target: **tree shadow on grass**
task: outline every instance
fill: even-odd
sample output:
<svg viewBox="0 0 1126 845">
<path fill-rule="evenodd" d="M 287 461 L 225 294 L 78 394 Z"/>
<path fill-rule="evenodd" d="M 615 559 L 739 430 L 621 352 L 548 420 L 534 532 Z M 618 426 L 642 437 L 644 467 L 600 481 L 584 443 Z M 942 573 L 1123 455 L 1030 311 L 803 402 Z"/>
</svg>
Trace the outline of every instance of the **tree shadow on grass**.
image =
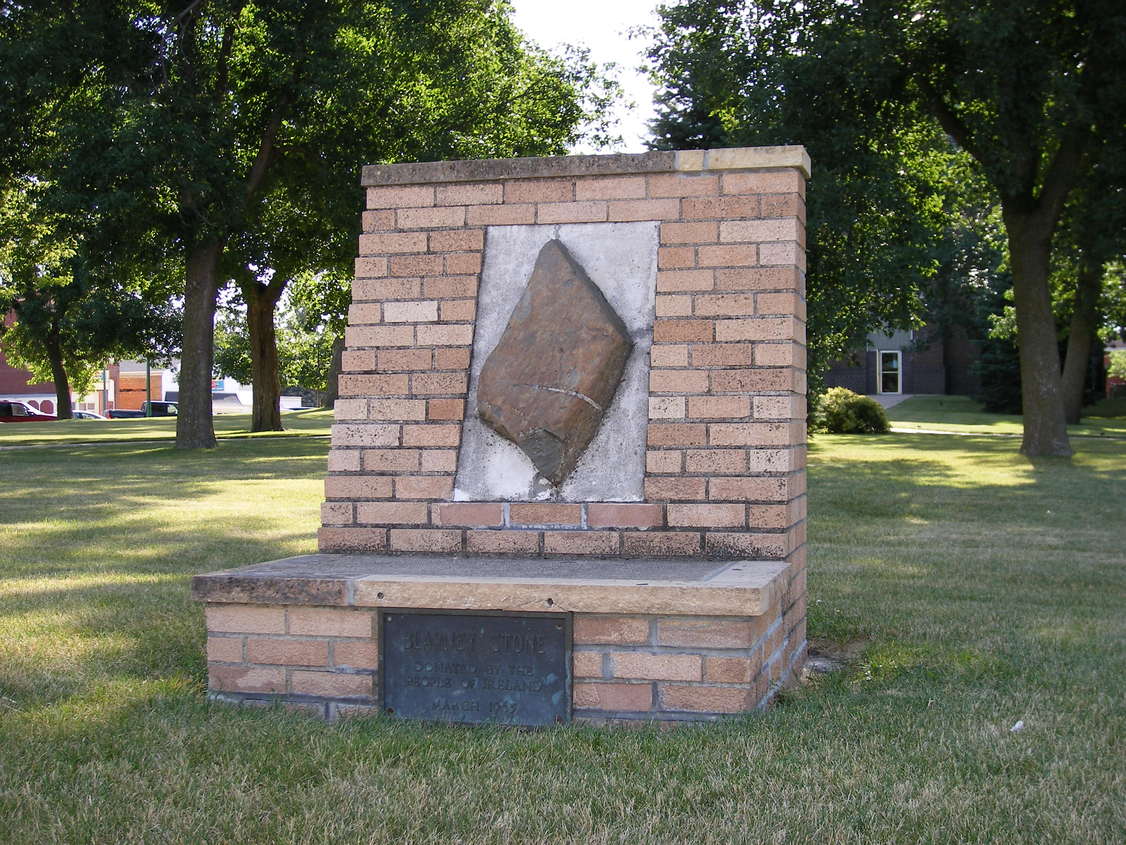
<svg viewBox="0 0 1126 845">
<path fill-rule="evenodd" d="M 5 533 L 0 566 L 0 628 L 19 650 L 0 672 L 0 687 L 24 705 L 73 697 L 109 679 L 189 678 L 203 689 L 203 631 L 200 608 L 188 599 L 189 576 L 312 550 L 327 442 L 264 440 L 225 444 L 211 453 L 186 453 L 163 447 L 119 445 L 4 455 L 9 494 L 0 503 L 0 524 L 20 526 Z M 899 637 L 914 642 L 947 635 L 960 643 L 1005 642 L 1005 649 L 1036 648 L 1044 630 L 1112 624 L 1124 584 L 1120 538 L 1122 475 L 1114 466 L 1067 462 L 1044 474 L 1025 470 L 1009 444 L 977 441 L 969 450 L 964 438 L 921 436 L 914 438 L 864 438 L 864 454 L 837 462 L 822 457 L 815 443 L 810 472 L 811 590 L 811 635 Z M 973 467 L 1010 469 L 1006 483 L 973 483 Z"/>
<path fill-rule="evenodd" d="M 220 568 L 286 556 L 300 536 L 312 550 L 318 501 L 301 493 L 318 484 L 325 472 L 326 441 L 264 440 L 224 444 L 212 452 L 185 452 L 166 447 L 122 446 L 45 450 L 5 456 L 7 493 L 0 503 L 0 524 L 15 526 L 0 549 L 0 577 L 58 576 L 89 572 L 127 574 L 200 571 L 201 566 Z M 301 498 L 303 525 L 291 522 L 294 496 Z"/>
<path fill-rule="evenodd" d="M 149 679 L 174 675 L 190 677 L 202 688 L 204 675 L 202 609 L 189 600 L 189 579 L 194 574 L 314 551 L 319 487 L 325 468 L 326 440 L 255 440 L 223 445 L 211 452 L 182 452 L 166 447 L 127 445 L 27 451 L 4 455 L 7 493 L 0 502 L 0 534 L 0 629 L 9 648 L 0 643 L 0 694 L 22 703 L 60 701 L 113 678 Z"/>
</svg>

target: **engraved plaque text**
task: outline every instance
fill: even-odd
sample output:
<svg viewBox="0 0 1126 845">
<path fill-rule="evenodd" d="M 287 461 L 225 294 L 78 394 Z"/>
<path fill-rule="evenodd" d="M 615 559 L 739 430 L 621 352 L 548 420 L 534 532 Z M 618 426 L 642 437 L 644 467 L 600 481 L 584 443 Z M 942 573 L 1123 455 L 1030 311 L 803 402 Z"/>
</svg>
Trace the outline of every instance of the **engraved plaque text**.
<svg viewBox="0 0 1126 845">
<path fill-rule="evenodd" d="M 380 618 L 381 682 L 383 712 L 397 717 L 463 723 L 489 723 L 525 726 L 542 726 L 570 719 L 569 639 L 568 617 L 558 614 L 500 615 L 384 610 Z"/>
</svg>

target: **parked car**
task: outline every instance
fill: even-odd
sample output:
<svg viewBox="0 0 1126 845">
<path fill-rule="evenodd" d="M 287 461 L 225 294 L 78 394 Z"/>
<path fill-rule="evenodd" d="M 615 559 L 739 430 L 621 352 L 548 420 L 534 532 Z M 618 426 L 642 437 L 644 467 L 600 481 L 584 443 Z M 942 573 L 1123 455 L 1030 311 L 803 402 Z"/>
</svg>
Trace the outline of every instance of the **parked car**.
<svg viewBox="0 0 1126 845">
<path fill-rule="evenodd" d="M 105 420 L 109 418 L 94 412 L 81 410 L 76 410 L 72 412 L 73 419 L 90 420 Z"/>
<path fill-rule="evenodd" d="M 178 412 L 177 403 L 168 401 L 144 402 L 139 410 L 125 409 L 108 409 L 107 416 L 112 419 L 176 416 Z M 151 413 L 147 412 L 151 409 Z"/>
<path fill-rule="evenodd" d="M 56 416 L 52 414 L 45 414 L 20 401 L 0 400 L 0 422 L 6 423 L 17 422 L 41 422 L 57 420 Z"/>
</svg>

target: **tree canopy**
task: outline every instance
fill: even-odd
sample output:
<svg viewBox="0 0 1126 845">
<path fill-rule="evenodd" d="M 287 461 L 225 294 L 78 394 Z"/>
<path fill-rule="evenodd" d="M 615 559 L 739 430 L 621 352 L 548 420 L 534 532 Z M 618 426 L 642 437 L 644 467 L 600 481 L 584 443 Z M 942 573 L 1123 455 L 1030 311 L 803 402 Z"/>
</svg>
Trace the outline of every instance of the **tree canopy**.
<svg viewBox="0 0 1126 845">
<path fill-rule="evenodd" d="M 953 143 L 1000 202 L 1018 322 L 1025 421 L 1024 451 L 1030 454 L 1068 454 L 1060 361 L 1048 287 L 1051 247 L 1064 206 L 1092 167 L 1122 161 L 1126 66 L 1119 59 L 1126 44 L 1126 8 L 1112 0 L 1001 3 L 972 0 L 862 0 L 852 3 L 818 0 L 795 4 L 773 0 L 691 0 L 663 10 L 663 23 L 653 51 L 658 77 L 665 85 L 657 134 L 672 143 L 805 143 L 822 178 L 810 195 L 811 236 L 811 311 L 828 286 L 839 285 L 848 304 L 866 289 L 826 259 L 852 252 L 868 269 L 873 286 L 891 297 L 909 274 L 896 274 L 888 259 L 905 247 L 917 256 L 915 235 L 937 197 L 918 161 L 954 154 L 943 150 Z M 861 185 L 873 208 L 857 207 L 846 200 L 850 185 Z M 853 242 L 867 230 L 863 252 Z M 818 198 L 844 190 L 846 197 Z M 811 315 L 811 333 L 819 330 Z"/>
<path fill-rule="evenodd" d="M 45 212 L 40 200 L 48 187 L 28 179 L 15 179 L 0 194 L 0 316 L 0 342 L 9 361 L 30 371 L 34 379 L 55 382 L 57 416 L 66 419 L 72 415 L 71 392 L 88 393 L 99 368 L 108 358 L 130 356 L 169 357 L 177 341 L 176 313 L 165 292 L 157 290 L 161 277 L 142 279 L 106 273 L 84 250 L 85 244 L 72 223 Z"/>
<path fill-rule="evenodd" d="M 937 127 L 893 104 L 884 104 L 888 117 L 874 116 L 859 94 L 836 96 L 825 90 L 824 68 L 801 40 L 805 18 L 788 4 L 775 15 L 755 4 L 693 2 L 664 10 L 664 22 L 651 51 L 661 89 L 654 132 L 657 146 L 669 148 L 802 143 L 814 159 L 815 178 L 807 197 L 808 255 L 809 372 L 811 388 L 818 389 L 824 371 L 871 331 L 916 325 L 926 313 L 952 325 L 965 319 L 964 295 L 955 278 L 960 267 L 984 249 L 982 218 L 989 215 L 990 199 L 982 180 L 974 175 L 967 156 L 954 148 Z"/>
<path fill-rule="evenodd" d="M 0 165 L 51 182 L 47 201 L 58 214 L 89 220 L 85 249 L 115 264 L 179 265 L 184 309 L 180 415 L 177 420 L 177 445 L 190 448 L 214 446 L 210 391 L 214 315 L 218 290 L 230 278 L 260 276 L 266 261 L 303 271 L 350 258 L 360 210 L 359 167 L 370 162 L 559 153 L 575 138 L 589 109 L 599 106 L 590 65 L 559 62 L 526 44 L 509 21 L 507 4 L 488 0 L 270 0 L 197 0 L 186 2 L 45 0 L 33 5 L 5 3 L 0 83 L 14 98 L 0 106 Z M 30 114 L 52 143 L 37 146 L 24 139 Z"/>
</svg>

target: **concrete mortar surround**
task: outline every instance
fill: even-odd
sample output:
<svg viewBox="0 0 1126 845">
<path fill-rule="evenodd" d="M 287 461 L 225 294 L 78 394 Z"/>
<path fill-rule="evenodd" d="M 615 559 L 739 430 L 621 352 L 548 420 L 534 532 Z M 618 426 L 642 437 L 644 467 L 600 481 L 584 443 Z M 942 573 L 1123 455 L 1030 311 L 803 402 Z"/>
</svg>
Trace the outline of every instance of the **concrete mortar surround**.
<svg viewBox="0 0 1126 845">
<path fill-rule="evenodd" d="M 377 165 L 362 171 L 367 194 L 325 487 L 318 555 L 197 577 L 193 593 L 207 605 L 211 695 L 239 703 L 287 702 L 331 718 L 378 707 L 378 614 L 398 597 L 407 606 L 475 610 L 549 609 L 573 614 L 573 715 L 591 721 L 710 719 L 763 707 L 799 674 L 806 652 L 805 189 L 811 166 L 802 146 L 598 156 Z M 555 495 L 531 489 L 517 449 L 476 422 L 474 376 L 506 322 L 539 246 L 556 235 L 572 251 L 627 324 L 636 345 L 610 410 L 584 459 Z M 684 572 L 714 573 L 730 566 L 745 587 Z"/>
</svg>

